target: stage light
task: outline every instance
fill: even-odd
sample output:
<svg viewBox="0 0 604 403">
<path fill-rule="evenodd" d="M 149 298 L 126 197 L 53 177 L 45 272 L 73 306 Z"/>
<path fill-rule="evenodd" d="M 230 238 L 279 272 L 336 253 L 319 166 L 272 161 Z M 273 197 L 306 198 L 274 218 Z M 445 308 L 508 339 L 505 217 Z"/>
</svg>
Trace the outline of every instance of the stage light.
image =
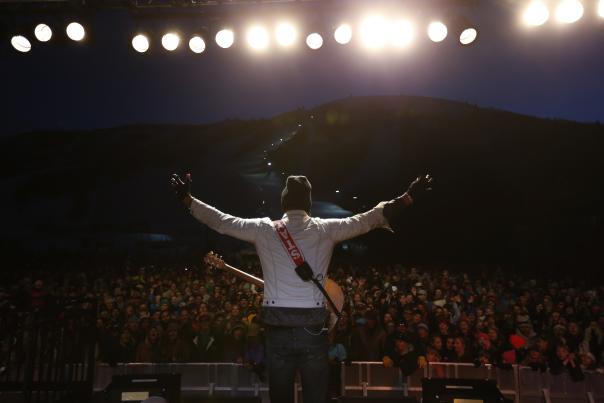
<svg viewBox="0 0 604 403">
<path fill-rule="evenodd" d="M 169 51 L 173 51 L 177 49 L 180 43 L 180 38 L 177 34 L 173 32 L 170 32 L 163 35 L 161 43 L 164 48 L 165 49 Z"/>
<path fill-rule="evenodd" d="M 136 51 L 140 53 L 144 53 L 148 50 L 150 45 L 148 37 L 142 34 L 137 34 L 139 35 L 134 36 L 132 40 L 132 46 L 135 50 Z"/>
<path fill-rule="evenodd" d="M 206 46 L 205 42 L 201 36 L 195 35 L 189 41 L 189 47 L 192 52 L 199 54 L 205 51 Z"/>
<path fill-rule="evenodd" d="M 264 27 L 258 26 L 253 26 L 248 30 L 247 35 L 247 41 L 250 47 L 255 50 L 264 50 L 268 47 L 269 41 L 269 35 L 267 31 Z"/>
<path fill-rule="evenodd" d="M 390 33 L 390 42 L 394 47 L 399 48 L 403 48 L 409 46 L 413 38 L 413 27 L 411 23 L 405 20 L 399 20 L 394 22 L 391 26 Z"/>
<path fill-rule="evenodd" d="M 460 35 L 459 40 L 462 45 L 467 45 L 471 44 L 476 40 L 478 33 L 476 29 L 474 28 L 467 28 L 462 31 Z"/>
<path fill-rule="evenodd" d="M 352 37 L 352 29 L 350 25 L 348 24 L 340 24 L 342 25 L 338 26 L 334 33 L 334 38 L 336 42 L 343 45 L 347 44 L 351 41 Z"/>
<path fill-rule="evenodd" d="M 80 41 L 84 39 L 85 35 L 85 30 L 83 26 L 79 23 L 75 22 L 72 22 L 67 26 L 66 31 L 67 35 L 71 40 L 76 41 Z"/>
<path fill-rule="evenodd" d="M 600 0 L 598 6 L 598 13 L 599 17 L 604 18 L 604 0 Z"/>
<path fill-rule="evenodd" d="M 52 36 L 52 31 L 50 27 L 46 24 L 42 23 L 36 26 L 34 30 L 35 37 L 41 42 L 46 42 L 50 40 Z"/>
<path fill-rule="evenodd" d="M 296 30 L 292 24 L 288 23 L 280 23 L 277 27 L 275 33 L 277 43 L 281 46 L 286 47 L 293 45 L 297 38 L 297 34 Z"/>
<path fill-rule="evenodd" d="M 222 29 L 216 34 L 215 39 L 216 42 L 219 47 L 224 48 L 224 49 L 229 48 L 233 45 L 234 41 L 234 33 L 232 30 L 228 29 Z"/>
<path fill-rule="evenodd" d="M 533 0 L 526 8 L 523 15 L 523 19 L 526 24 L 530 26 L 540 26 L 544 24 L 549 18 L 549 11 L 546 5 L 543 1 L 539 0 Z"/>
<path fill-rule="evenodd" d="M 559 22 L 568 24 L 573 23 L 577 21 L 583 16 L 584 12 L 584 8 L 582 4 L 579 0 L 562 0 L 556 9 L 556 18 Z"/>
<path fill-rule="evenodd" d="M 377 49 L 382 48 L 386 44 L 387 24 L 383 17 L 379 16 L 371 16 L 362 21 L 360 32 L 361 40 L 364 46 L 370 49 Z"/>
<path fill-rule="evenodd" d="M 31 44 L 29 40 L 25 37 L 20 35 L 16 35 L 18 36 L 13 36 L 11 40 L 11 44 L 15 50 L 16 50 L 23 53 L 29 52 L 31 49 Z"/>
<path fill-rule="evenodd" d="M 312 33 L 307 36 L 306 41 L 307 46 L 311 49 L 316 50 L 322 47 L 323 43 L 323 39 L 321 35 L 318 33 Z"/>
<path fill-rule="evenodd" d="M 441 42 L 446 38 L 448 31 L 446 25 L 439 21 L 434 21 L 429 24 L 428 29 L 428 35 L 431 40 L 436 43 Z"/>
</svg>

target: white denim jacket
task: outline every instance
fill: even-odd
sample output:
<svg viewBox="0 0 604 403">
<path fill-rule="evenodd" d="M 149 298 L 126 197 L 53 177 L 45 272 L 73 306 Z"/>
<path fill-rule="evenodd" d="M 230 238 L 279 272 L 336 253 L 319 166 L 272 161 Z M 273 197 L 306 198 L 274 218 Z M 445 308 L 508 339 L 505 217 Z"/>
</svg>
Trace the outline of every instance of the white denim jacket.
<svg viewBox="0 0 604 403">
<path fill-rule="evenodd" d="M 263 306 L 271 307 L 317 308 L 325 305 L 321 292 L 310 282 L 305 282 L 299 278 L 295 271 L 295 265 L 285 250 L 274 228 L 273 223 L 269 218 L 261 218 L 245 219 L 226 214 L 194 198 L 189 209 L 197 220 L 218 232 L 254 244 L 261 262 L 265 284 Z M 315 274 L 320 274 L 325 278 L 329 265 L 334 246 L 339 242 L 356 237 L 376 228 L 390 229 L 383 213 L 384 201 L 372 209 L 364 213 L 341 219 L 326 219 L 311 217 L 303 210 L 291 210 L 286 212 L 282 219 L 289 232 Z"/>
</svg>

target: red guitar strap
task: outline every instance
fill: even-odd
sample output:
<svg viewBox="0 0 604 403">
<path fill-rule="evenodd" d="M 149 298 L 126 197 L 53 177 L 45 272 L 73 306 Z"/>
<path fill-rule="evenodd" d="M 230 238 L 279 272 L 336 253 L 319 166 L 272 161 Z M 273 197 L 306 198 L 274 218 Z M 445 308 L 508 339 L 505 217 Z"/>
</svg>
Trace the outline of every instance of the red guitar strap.
<svg viewBox="0 0 604 403">
<path fill-rule="evenodd" d="M 282 220 L 278 220 L 273 222 L 276 231 L 286 251 L 296 266 L 297 268 L 306 262 L 301 252 L 294 241 Z M 331 298 L 324 288 L 320 281 L 315 276 L 311 280 L 319 289 L 336 315 L 339 321 L 341 313 L 335 305 Z M 309 266 L 309 270 L 311 270 Z"/>
<path fill-rule="evenodd" d="M 273 222 L 277 233 L 286 251 L 296 266 L 302 265 L 305 261 L 304 257 L 294 241 L 282 220 L 278 220 Z"/>
</svg>

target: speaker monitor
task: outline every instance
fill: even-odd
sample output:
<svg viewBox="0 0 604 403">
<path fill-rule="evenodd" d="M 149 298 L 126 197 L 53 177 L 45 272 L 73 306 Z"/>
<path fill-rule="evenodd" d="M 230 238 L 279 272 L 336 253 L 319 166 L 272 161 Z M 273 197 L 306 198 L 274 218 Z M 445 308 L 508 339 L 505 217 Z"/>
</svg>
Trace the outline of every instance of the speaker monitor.
<svg viewBox="0 0 604 403">
<path fill-rule="evenodd" d="M 165 398 L 170 403 L 180 403 L 180 396 L 181 378 L 180 374 L 158 374 L 146 375 L 114 375 L 111 382 L 105 390 L 106 397 L 106 401 L 110 403 L 139 403 L 149 399 L 154 396 Z"/>
<path fill-rule="evenodd" d="M 458 379 L 432 379 L 424 378 L 422 381 L 422 391 L 423 403 L 510 403 L 513 401 L 504 397 L 499 390 L 494 380 Z"/>
</svg>

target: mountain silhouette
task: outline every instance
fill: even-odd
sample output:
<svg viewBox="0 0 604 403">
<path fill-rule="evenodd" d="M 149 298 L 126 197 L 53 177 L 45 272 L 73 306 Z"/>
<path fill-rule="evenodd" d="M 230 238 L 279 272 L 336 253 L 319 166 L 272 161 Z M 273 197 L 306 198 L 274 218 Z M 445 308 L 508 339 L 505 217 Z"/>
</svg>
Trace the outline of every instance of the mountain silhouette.
<svg viewBox="0 0 604 403">
<path fill-rule="evenodd" d="M 597 251 L 603 240 L 604 194 L 604 126 L 532 117 L 445 100 L 406 96 L 352 97 L 308 109 L 300 109 L 264 120 L 231 120 L 209 125 L 187 126 L 132 126 L 90 131 L 26 133 L 2 140 L 0 154 L 6 168 L 0 173 L 4 238 L 40 239 L 61 234 L 101 233 L 105 234 L 146 233 L 195 236 L 201 229 L 175 200 L 167 183 L 170 173 L 192 172 L 194 195 L 222 210 L 246 217 L 261 215 L 280 217 L 279 193 L 287 174 L 306 174 L 313 184 L 314 215 L 340 216 L 368 209 L 379 202 L 401 194 L 415 176 L 429 171 L 435 178 L 435 187 L 430 197 L 410 209 L 395 227 L 395 234 L 380 233 L 363 238 L 380 253 L 396 250 L 413 257 L 467 260 L 559 259 L 598 259 Z"/>
</svg>

